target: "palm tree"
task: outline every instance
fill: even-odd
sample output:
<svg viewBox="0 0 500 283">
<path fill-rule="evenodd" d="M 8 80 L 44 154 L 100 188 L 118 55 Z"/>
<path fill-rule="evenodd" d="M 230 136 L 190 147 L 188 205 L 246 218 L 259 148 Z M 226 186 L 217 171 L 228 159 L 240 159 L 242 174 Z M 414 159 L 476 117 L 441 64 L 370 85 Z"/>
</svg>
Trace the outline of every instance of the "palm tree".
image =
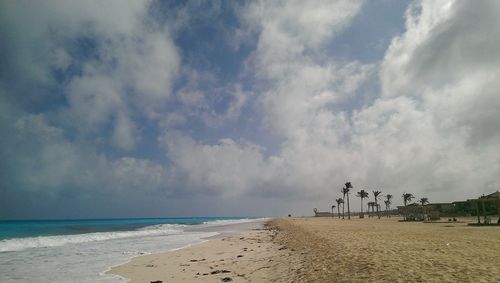
<svg viewBox="0 0 500 283">
<path fill-rule="evenodd" d="M 333 205 L 331 206 L 332 212 L 332 219 L 334 216 L 334 208 L 337 206 Z"/>
<path fill-rule="evenodd" d="M 364 190 L 360 190 L 362 191 L 357 192 L 357 196 L 360 197 L 361 201 L 361 213 L 360 218 L 363 217 L 363 200 L 364 198 L 368 198 L 369 194 Z"/>
<path fill-rule="evenodd" d="M 374 210 L 375 202 L 369 202 L 367 203 L 368 207 L 369 218 L 371 218 L 373 214 Z M 371 213 L 370 211 L 371 208 Z"/>
<path fill-rule="evenodd" d="M 411 201 L 414 197 L 413 194 L 409 193 L 404 193 L 402 196 L 403 198 L 405 210 L 404 208 L 404 218 L 405 222 L 407 220 L 406 215 L 406 209 L 407 203 Z"/>
<path fill-rule="evenodd" d="M 389 208 L 388 208 L 390 204 L 390 201 L 386 200 L 384 200 L 385 206 L 385 212 L 387 217 L 389 217 Z"/>
<path fill-rule="evenodd" d="M 379 220 L 380 218 L 379 207 L 378 202 L 379 196 L 381 193 L 381 191 L 372 191 L 374 196 L 376 209 L 377 209 L 377 213 Z"/>
<path fill-rule="evenodd" d="M 353 187 L 351 183 L 352 182 L 346 182 L 344 187 L 343 190 L 344 195 L 347 195 L 348 214 L 348 218 L 350 221 L 350 208 L 349 197 L 349 193 L 350 189 L 354 188 Z"/>
<path fill-rule="evenodd" d="M 391 207 L 390 207 L 392 203 L 391 200 L 393 197 L 393 195 L 389 194 L 386 195 L 386 200 L 384 201 L 386 205 L 386 211 L 388 211 L 387 216 L 388 217 L 390 217 L 390 213 Z"/>
<path fill-rule="evenodd" d="M 342 198 L 337 198 L 339 199 L 336 199 L 338 211 L 338 217 L 340 220 L 340 207 L 342 204 L 342 207 L 344 202 Z"/>
<path fill-rule="evenodd" d="M 343 202 L 342 211 L 342 219 L 345 219 L 345 201 L 346 193 L 345 188 L 342 188 L 341 193 L 342 191 L 343 196 L 342 198 Z"/>
<path fill-rule="evenodd" d="M 420 199 L 419 202 L 421 203 L 422 207 L 422 215 L 424 219 L 425 216 L 425 204 L 429 203 L 428 198 L 424 197 Z"/>
</svg>

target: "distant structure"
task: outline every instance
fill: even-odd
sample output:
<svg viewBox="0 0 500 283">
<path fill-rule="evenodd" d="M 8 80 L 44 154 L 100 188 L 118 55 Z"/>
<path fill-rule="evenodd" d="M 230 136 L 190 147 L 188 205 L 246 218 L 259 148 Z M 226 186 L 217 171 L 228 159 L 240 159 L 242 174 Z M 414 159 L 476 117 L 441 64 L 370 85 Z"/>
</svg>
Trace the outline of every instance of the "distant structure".
<svg viewBox="0 0 500 283">
<path fill-rule="evenodd" d="M 423 213 L 424 211 L 423 207 L 417 203 L 412 203 L 405 206 L 398 206 L 398 213 L 406 216 L 405 219 L 407 221 L 419 221 L 424 220 L 425 217 Z M 426 206 L 427 210 L 429 213 L 428 206 Z"/>
<path fill-rule="evenodd" d="M 330 212 L 321 212 L 316 209 L 318 208 L 314 208 L 313 211 L 315 215 L 313 216 L 318 217 L 331 217 L 334 215 Z"/>
<path fill-rule="evenodd" d="M 380 209 L 380 205 L 373 201 L 374 202 L 369 202 L 367 203 L 368 207 L 368 211 L 367 212 L 369 216 L 369 218 L 374 217 L 376 213 L 375 210 L 379 211 Z"/>
<path fill-rule="evenodd" d="M 452 217 L 463 216 L 477 216 L 479 224 L 481 215 L 485 221 L 487 216 L 496 215 L 500 215 L 500 192 L 497 191 L 490 194 L 482 196 L 476 199 L 469 199 L 465 201 L 457 201 L 449 203 L 432 203 L 425 205 L 425 211 L 423 206 L 417 203 L 413 203 L 406 206 L 398 206 L 397 209 L 399 214 L 407 214 L 411 220 L 423 220 L 426 215 L 428 220 L 438 220 L 440 216 Z"/>
<path fill-rule="evenodd" d="M 476 199 L 470 199 L 466 202 L 472 203 L 476 211 L 477 219 L 479 224 L 481 223 L 480 219 L 480 215 L 484 216 L 483 217 L 483 223 L 488 224 L 488 216 L 496 214 L 500 217 L 500 193 L 497 189 L 497 191 L 488 195 L 484 195 Z"/>
</svg>

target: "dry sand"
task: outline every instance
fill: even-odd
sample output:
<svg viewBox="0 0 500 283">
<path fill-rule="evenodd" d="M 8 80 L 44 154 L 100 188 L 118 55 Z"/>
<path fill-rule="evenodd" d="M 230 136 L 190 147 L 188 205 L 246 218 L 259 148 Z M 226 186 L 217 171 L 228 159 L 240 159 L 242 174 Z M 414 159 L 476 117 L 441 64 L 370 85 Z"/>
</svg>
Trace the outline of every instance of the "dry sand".
<svg viewBox="0 0 500 283">
<path fill-rule="evenodd" d="M 399 218 L 381 219 L 361 219 L 345 220 L 326 218 L 291 218 L 274 220 L 270 223 L 275 229 L 247 232 L 243 235 L 210 240 L 206 242 L 173 252 L 137 257 L 127 264 L 114 268 L 110 272 L 130 279 L 134 282 L 148 282 L 158 280 L 165 282 L 222 282 L 222 278 L 229 277 L 234 282 L 500 282 L 500 227 L 471 227 L 464 223 L 440 223 L 398 222 Z M 217 273 L 217 270 L 227 270 L 227 273 Z"/>
</svg>

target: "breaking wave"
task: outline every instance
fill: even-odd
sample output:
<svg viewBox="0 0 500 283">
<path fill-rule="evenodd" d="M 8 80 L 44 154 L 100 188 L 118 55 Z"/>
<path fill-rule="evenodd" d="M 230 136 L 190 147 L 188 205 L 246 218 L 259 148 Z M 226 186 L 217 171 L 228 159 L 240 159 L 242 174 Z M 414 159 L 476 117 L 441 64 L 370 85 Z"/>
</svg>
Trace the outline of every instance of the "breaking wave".
<svg viewBox="0 0 500 283">
<path fill-rule="evenodd" d="M 103 241 L 107 240 L 128 238 L 150 236 L 161 236 L 177 234 L 184 232 L 182 228 L 185 225 L 167 224 L 161 224 L 159 225 L 149 226 L 138 230 L 128 231 L 103 232 L 89 233 L 85 234 L 67 235 L 45 236 L 21 238 L 6 239 L 0 241 L 0 252 L 17 251 L 33 248 L 51 247 L 90 242 Z"/>
</svg>

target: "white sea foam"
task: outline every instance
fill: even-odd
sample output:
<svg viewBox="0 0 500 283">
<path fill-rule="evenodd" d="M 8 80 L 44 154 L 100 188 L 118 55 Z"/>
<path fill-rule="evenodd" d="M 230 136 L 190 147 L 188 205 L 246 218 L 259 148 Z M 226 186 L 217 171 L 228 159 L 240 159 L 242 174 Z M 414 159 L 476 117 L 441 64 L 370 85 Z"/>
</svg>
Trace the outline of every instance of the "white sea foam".
<svg viewBox="0 0 500 283">
<path fill-rule="evenodd" d="M 168 235 L 182 233 L 182 225 L 164 224 L 159 225 L 149 226 L 139 230 L 129 231 L 102 232 L 82 234 L 72 235 L 42 236 L 37 237 L 17 238 L 0 240 L 0 252 L 15 251 L 19 251 L 31 248 L 36 248 L 62 246 L 64 245 L 91 242 L 137 237 Z"/>
<path fill-rule="evenodd" d="M 270 219 L 268 218 L 245 218 L 243 219 L 227 219 L 211 221 L 204 222 L 205 225 L 208 226 L 222 226 L 236 224 L 247 223 L 259 221 L 264 221 Z"/>
<path fill-rule="evenodd" d="M 121 264 L 133 257 L 145 254 L 162 252 L 177 249 L 192 244 L 202 242 L 204 238 L 219 234 L 215 232 L 180 232 L 172 234 L 136 234 L 132 237 L 116 238 L 111 238 L 107 240 L 101 240 L 73 243 L 69 243 L 41 248 L 30 248 L 17 251 L 0 253 L 0 282 L 38 282 L 42 283 L 49 282 L 93 282 L 108 283 L 123 282 L 124 280 L 118 277 L 104 274 L 109 267 Z"/>
<path fill-rule="evenodd" d="M 122 278 L 103 274 L 108 268 L 125 262 L 135 256 L 166 251 L 181 248 L 196 243 L 202 242 L 206 238 L 216 235 L 226 230 L 228 225 L 265 220 L 266 219 L 245 219 L 231 220 L 225 220 L 213 221 L 198 225 L 200 229 L 193 231 L 187 231 L 193 225 L 162 224 L 149 226 L 133 231 L 123 231 L 92 233 L 75 235 L 37 237 L 0 240 L 0 265 L 0 282 L 93 282 L 108 283 L 123 282 Z"/>
</svg>

